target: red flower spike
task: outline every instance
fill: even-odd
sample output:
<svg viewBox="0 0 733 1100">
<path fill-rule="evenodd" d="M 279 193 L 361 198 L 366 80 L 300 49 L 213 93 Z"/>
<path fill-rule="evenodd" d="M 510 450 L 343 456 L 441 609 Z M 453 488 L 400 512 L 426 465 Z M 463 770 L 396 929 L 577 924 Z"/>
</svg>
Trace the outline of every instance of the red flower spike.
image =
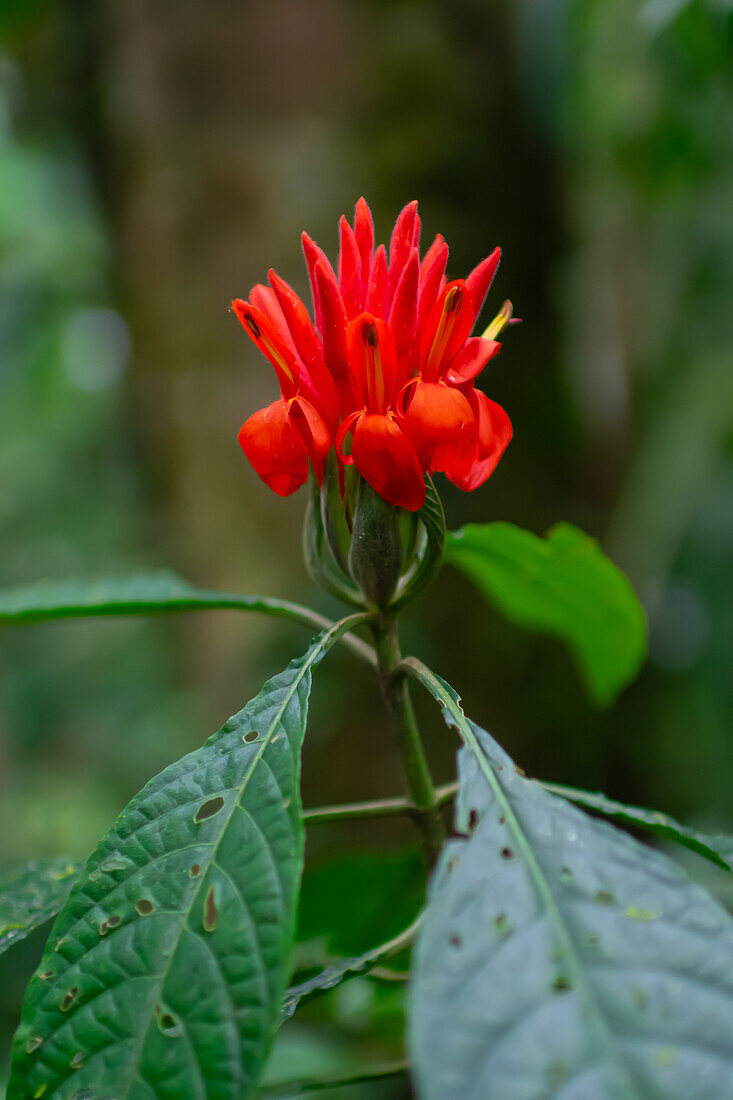
<svg viewBox="0 0 733 1100">
<path fill-rule="evenodd" d="M 365 305 L 366 310 L 379 317 L 384 317 L 387 313 L 389 298 L 389 277 L 385 245 L 380 245 L 375 252 L 371 270 Z"/>
<path fill-rule="evenodd" d="M 338 282 L 348 317 L 352 318 L 362 311 L 364 304 L 364 293 L 362 277 L 362 258 L 354 232 L 346 218 L 342 216 L 340 220 L 340 248 L 338 264 Z"/>
<path fill-rule="evenodd" d="M 398 358 L 408 357 L 414 343 L 417 324 L 418 289 L 419 271 L 419 257 L 417 247 L 413 249 L 395 291 L 389 315 L 389 325 L 394 336 Z"/>
<path fill-rule="evenodd" d="M 233 307 L 249 336 L 276 369 L 283 398 L 250 417 L 240 431 L 240 442 L 262 479 L 283 496 L 301 486 L 311 466 L 320 483 L 332 439 L 339 459 L 338 472 L 342 487 L 344 467 L 351 464 L 385 501 L 415 511 L 425 500 L 424 474 L 440 471 L 465 491 L 478 487 L 491 474 L 512 436 L 511 422 L 502 408 L 475 388 L 475 379 L 500 348 L 497 337 L 513 317 L 509 301 L 481 335 L 469 335 L 500 261 L 497 248 L 463 280 L 445 281 L 449 246 L 438 234 L 420 263 L 417 203 L 409 203 L 400 213 L 393 231 L 388 254 L 383 244 L 374 249 L 374 226 L 368 205 L 362 197 L 356 204 L 353 226 L 341 218 L 338 278 L 324 253 L 306 233 L 302 239 L 313 295 L 315 326 L 295 291 L 272 270 L 269 287 L 254 286 L 249 301 L 235 300 Z"/>
<path fill-rule="evenodd" d="M 491 254 L 473 269 L 466 279 L 466 284 L 473 298 L 475 313 L 475 318 L 480 314 L 485 298 L 498 268 L 501 256 L 501 250 L 497 246 Z"/>
<path fill-rule="evenodd" d="M 364 198 L 360 197 L 356 204 L 354 219 L 354 234 L 362 261 L 362 284 L 366 292 L 369 280 L 373 257 L 375 238 L 373 221 L 370 209 Z"/>
</svg>

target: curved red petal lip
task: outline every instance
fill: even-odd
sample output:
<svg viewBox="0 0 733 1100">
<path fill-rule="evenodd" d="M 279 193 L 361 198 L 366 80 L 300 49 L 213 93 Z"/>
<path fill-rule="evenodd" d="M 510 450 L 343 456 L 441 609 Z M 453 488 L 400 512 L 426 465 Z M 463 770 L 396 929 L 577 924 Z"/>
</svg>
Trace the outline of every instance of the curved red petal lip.
<svg viewBox="0 0 733 1100">
<path fill-rule="evenodd" d="M 279 400 L 251 415 L 240 430 L 238 437 L 240 445 L 256 472 L 267 486 L 280 496 L 289 496 L 307 481 L 309 467 L 308 456 L 300 434 L 290 418 L 288 400 Z"/>
<path fill-rule="evenodd" d="M 469 337 L 463 346 L 452 359 L 445 373 L 446 381 L 457 386 L 471 381 L 476 378 L 493 356 L 497 354 L 501 346 L 500 342 L 482 337 Z"/>
<path fill-rule="evenodd" d="M 493 472 L 512 437 L 513 431 L 508 415 L 503 408 L 480 391 L 472 389 L 468 395 L 476 416 L 478 428 L 476 443 L 465 459 L 446 471 L 446 476 L 463 491 L 472 491 L 484 483 Z"/>
<path fill-rule="evenodd" d="M 416 511 L 424 505 L 426 491 L 423 474 L 413 445 L 392 416 L 360 414 L 353 427 L 352 460 L 358 471 L 383 499 L 392 504 L 410 511 Z"/>
<path fill-rule="evenodd" d="M 408 384 L 403 392 L 401 424 L 413 443 L 423 468 L 442 471 L 465 458 L 475 442 L 477 430 L 475 415 L 470 403 L 461 391 L 442 383 L 428 383 L 417 380 Z"/>
</svg>

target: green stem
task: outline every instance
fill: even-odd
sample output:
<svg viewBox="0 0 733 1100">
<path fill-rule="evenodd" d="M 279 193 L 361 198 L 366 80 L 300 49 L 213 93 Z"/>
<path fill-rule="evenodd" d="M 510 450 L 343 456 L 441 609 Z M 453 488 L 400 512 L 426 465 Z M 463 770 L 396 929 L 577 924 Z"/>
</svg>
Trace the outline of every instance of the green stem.
<svg viewBox="0 0 733 1100">
<path fill-rule="evenodd" d="M 379 818 L 402 816 L 414 817 L 418 811 L 415 805 L 408 797 L 391 797 L 360 802 L 305 809 L 302 814 L 303 821 L 309 824 L 319 824 L 354 819 Z M 441 806 L 451 800 L 457 792 L 459 783 L 454 782 L 435 788 L 436 803 Z"/>
<path fill-rule="evenodd" d="M 401 756 L 408 793 L 414 810 L 413 816 L 422 835 L 424 853 L 429 867 L 433 866 L 446 838 L 445 830 L 440 810 L 440 804 L 429 769 L 406 677 L 400 666 L 402 659 L 395 616 L 386 616 L 371 625 L 375 643 L 380 683 L 389 716 L 391 728 Z"/>
</svg>

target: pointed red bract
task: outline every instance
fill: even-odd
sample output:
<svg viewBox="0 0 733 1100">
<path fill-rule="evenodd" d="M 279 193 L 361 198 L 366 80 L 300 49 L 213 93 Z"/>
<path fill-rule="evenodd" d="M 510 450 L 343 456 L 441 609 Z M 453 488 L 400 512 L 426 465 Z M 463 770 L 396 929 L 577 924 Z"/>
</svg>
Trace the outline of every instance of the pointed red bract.
<svg viewBox="0 0 733 1100">
<path fill-rule="evenodd" d="M 425 498 L 424 475 L 439 471 L 464 490 L 476 488 L 491 474 L 513 434 L 507 413 L 475 387 L 475 380 L 501 347 L 495 338 L 512 316 L 508 301 L 483 335 L 470 335 L 499 263 L 499 248 L 482 260 L 464 280 L 445 281 L 448 246 L 439 234 L 419 261 L 420 222 L 415 201 L 407 204 L 399 214 L 387 249 L 375 243 L 373 219 L 366 201 L 358 199 L 352 225 L 342 216 L 337 274 L 321 248 L 304 232 L 302 243 L 312 291 L 315 324 L 292 287 L 271 270 L 269 286 L 255 285 L 247 302 L 237 298 L 232 307 L 254 343 L 273 365 L 280 385 L 282 398 L 249 418 L 240 430 L 240 442 L 261 478 L 280 495 L 288 495 L 304 483 L 311 467 L 319 484 L 332 444 L 337 452 L 342 486 L 344 465 L 352 465 L 386 501 L 409 510 L 420 509 Z"/>
</svg>

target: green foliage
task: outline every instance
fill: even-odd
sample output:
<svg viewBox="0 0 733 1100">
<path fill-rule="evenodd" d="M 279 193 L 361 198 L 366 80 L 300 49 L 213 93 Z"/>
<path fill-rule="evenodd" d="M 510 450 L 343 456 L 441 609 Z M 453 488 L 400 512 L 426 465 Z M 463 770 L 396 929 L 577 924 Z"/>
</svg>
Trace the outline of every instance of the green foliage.
<svg viewBox="0 0 733 1100">
<path fill-rule="evenodd" d="M 524 627 L 555 636 L 569 644 L 579 666 L 592 699 L 599 704 L 608 704 L 637 674 L 646 653 L 646 619 L 627 577 L 605 556 L 596 541 L 567 523 L 558 523 L 551 528 L 544 539 L 506 522 L 480 525 L 472 524 L 448 535 L 446 548 L 447 560 L 467 575 L 494 606 L 508 619 Z"/>
<path fill-rule="evenodd" d="M 3 873 L 0 877 L 0 955 L 17 941 L 26 937 L 30 932 L 55 916 L 65 901 L 79 871 L 79 867 L 66 858 L 56 858 L 43 861 L 33 861 Z"/>
<path fill-rule="evenodd" d="M 703 1075 L 722 1095 L 733 1068 L 730 1043 L 733 1014 L 733 988 L 727 978 L 733 958 L 733 925 L 726 913 L 664 858 L 651 855 L 627 837 L 532 789 L 522 779 L 503 783 L 504 801 L 468 774 L 460 811 L 466 829 L 469 811 L 479 816 L 474 836 L 450 846 L 437 878 L 417 959 L 414 993 L 414 1051 L 423 1097 L 453 1097 L 545 1097 L 552 1088 L 583 1085 L 595 1099 L 698 1096 Z M 505 800 L 511 811 L 511 824 L 498 824 Z M 519 1081 L 506 1062 L 523 1066 Z"/>
<path fill-rule="evenodd" d="M 500 1100 L 541 1100 L 560 1091 L 606 1100 L 641 1100 L 652 1095 L 662 1100 L 725 1095 L 733 1073 L 733 919 L 705 891 L 690 882 L 676 864 L 606 824 L 596 821 L 526 778 L 487 733 L 465 718 L 453 690 L 415 661 L 413 669 L 443 707 L 447 723 L 457 728 L 465 743 L 459 754 L 460 785 L 455 824 L 462 838 L 448 843 L 436 873 L 417 947 L 412 1001 L 411 1038 L 419 1096 L 425 1100 Z"/>
<path fill-rule="evenodd" d="M 21 1099 L 43 1091 L 65 1095 L 114 1083 L 116 1096 L 172 1096 L 218 1089 L 217 1096 L 251 1096 L 269 1049 L 287 978 L 303 852 L 303 830 L 300 817 L 299 762 L 313 669 L 344 627 L 338 624 L 317 638 L 305 656 L 294 661 L 200 749 L 167 768 L 130 803 L 91 858 L 56 923 L 38 972 L 30 984 L 16 1041 L 8 1097 Z"/>
</svg>

